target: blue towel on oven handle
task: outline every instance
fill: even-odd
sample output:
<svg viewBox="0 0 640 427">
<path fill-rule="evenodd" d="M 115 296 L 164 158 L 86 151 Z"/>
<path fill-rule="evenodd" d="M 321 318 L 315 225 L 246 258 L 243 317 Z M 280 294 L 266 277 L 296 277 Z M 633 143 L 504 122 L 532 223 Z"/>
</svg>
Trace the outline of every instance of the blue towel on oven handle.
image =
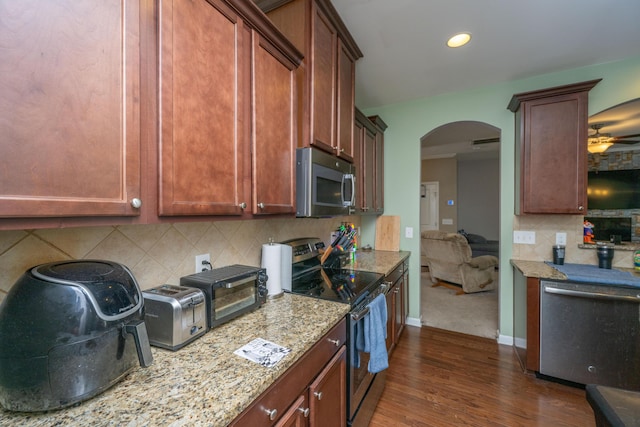
<svg viewBox="0 0 640 427">
<path fill-rule="evenodd" d="M 365 345 L 364 330 L 364 326 L 365 320 L 367 316 L 364 317 L 355 322 L 354 329 L 355 332 L 354 349 L 352 350 L 351 361 L 353 367 L 358 368 L 360 367 L 360 357 L 359 352 L 364 351 Z"/>
<path fill-rule="evenodd" d="M 364 338 L 365 340 L 364 351 L 370 353 L 370 358 L 368 366 L 368 371 L 372 373 L 376 373 L 388 368 L 388 355 L 386 346 L 387 328 L 387 312 L 386 299 L 384 295 L 380 293 L 369 305 L 369 315 L 365 317 L 364 330 Z"/>
</svg>

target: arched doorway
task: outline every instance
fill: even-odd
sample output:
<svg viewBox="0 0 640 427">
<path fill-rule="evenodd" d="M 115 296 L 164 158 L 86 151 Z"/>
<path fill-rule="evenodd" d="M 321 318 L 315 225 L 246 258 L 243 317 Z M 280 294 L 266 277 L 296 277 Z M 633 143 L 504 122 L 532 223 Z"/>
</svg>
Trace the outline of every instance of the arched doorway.
<svg viewBox="0 0 640 427">
<path fill-rule="evenodd" d="M 460 121 L 442 125 L 426 133 L 421 139 L 421 184 L 427 182 L 437 184 L 438 190 L 437 204 L 438 218 L 437 229 L 454 233 L 464 229 L 467 233 L 487 241 L 486 249 L 495 249 L 497 257 L 500 231 L 499 199 L 500 177 L 500 129 L 487 123 L 472 121 Z M 436 327 L 474 335 L 496 338 L 499 322 L 499 290 L 456 296 L 454 291 L 443 287 L 432 288 L 429 273 L 424 268 L 421 277 L 421 315 L 423 325 Z M 421 210 L 429 204 L 421 203 Z"/>
</svg>

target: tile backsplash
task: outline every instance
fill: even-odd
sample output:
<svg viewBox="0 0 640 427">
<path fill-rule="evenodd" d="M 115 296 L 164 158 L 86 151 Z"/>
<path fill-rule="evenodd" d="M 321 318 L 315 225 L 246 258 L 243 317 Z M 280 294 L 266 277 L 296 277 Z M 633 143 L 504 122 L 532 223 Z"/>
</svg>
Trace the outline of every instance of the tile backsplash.
<svg viewBox="0 0 640 427">
<path fill-rule="evenodd" d="M 324 219 L 308 218 L 292 218 L 234 221 L 190 222 L 184 223 L 141 225 L 6 231 L 0 231 L 0 301 L 2 301 L 11 287 L 29 267 L 48 262 L 72 259 L 106 259 L 124 264 L 130 268 L 142 289 L 148 289 L 163 284 L 179 284 L 180 277 L 194 273 L 195 255 L 209 253 L 214 268 L 232 264 L 260 266 L 262 245 L 272 240 L 281 241 L 297 237 L 319 237 L 328 244 L 331 232 L 345 220 L 360 226 L 359 217 L 337 217 Z"/>
<path fill-rule="evenodd" d="M 552 261 L 552 247 L 556 242 L 556 233 L 563 232 L 567 234 L 565 257 L 565 263 L 572 263 L 598 265 L 595 247 L 591 249 L 584 249 L 577 246 L 583 243 L 583 215 L 523 215 L 514 217 L 514 230 L 535 231 L 535 245 L 513 243 L 512 258 L 520 260 L 541 261 Z M 633 251 L 615 250 L 612 264 L 613 268 L 633 268 Z"/>
</svg>

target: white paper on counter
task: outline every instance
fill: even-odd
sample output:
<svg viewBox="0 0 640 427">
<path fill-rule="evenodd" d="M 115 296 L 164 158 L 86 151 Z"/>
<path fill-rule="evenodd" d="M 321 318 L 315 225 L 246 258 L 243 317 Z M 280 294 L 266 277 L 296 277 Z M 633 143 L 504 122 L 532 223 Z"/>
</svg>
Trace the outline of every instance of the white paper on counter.
<svg viewBox="0 0 640 427">
<path fill-rule="evenodd" d="M 257 338 L 242 347 L 234 351 L 235 354 L 266 367 L 273 367 L 287 354 L 292 350 L 261 338 Z"/>
</svg>

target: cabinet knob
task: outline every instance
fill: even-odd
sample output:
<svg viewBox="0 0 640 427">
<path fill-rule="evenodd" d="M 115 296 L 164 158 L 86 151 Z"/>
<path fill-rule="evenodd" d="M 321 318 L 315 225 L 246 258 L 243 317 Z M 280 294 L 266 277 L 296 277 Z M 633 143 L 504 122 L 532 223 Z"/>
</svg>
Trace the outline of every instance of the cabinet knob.
<svg viewBox="0 0 640 427">
<path fill-rule="evenodd" d="M 239 204 L 239 206 L 241 209 L 245 209 L 247 206 L 248 205 L 244 202 L 243 202 Z"/>
<path fill-rule="evenodd" d="M 321 392 L 314 392 L 314 394 L 318 400 L 321 400 L 323 396 L 323 393 Z"/>
<path fill-rule="evenodd" d="M 304 414 L 302 415 L 306 418 L 308 418 L 310 412 L 310 408 L 305 408 L 301 407 L 297 409 Z"/>
<path fill-rule="evenodd" d="M 585 210 L 584 209 L 584 206 L 578 206 L 578 210 L 581 211 Z"/>
<path fill-rule="evenodd" d="M 277 416 L 277 409 L 264 409 L 267 414 L 268 415 L 270 420 L 275 420 Z"/>
<path fill-rule="evenodd" d="M 328 339 L 329 342 L 334 344 L 337 347 L 341 346 L 340 345 L 340 341 L 338 340 Z"/>
<path fill-rule="evenodd" d="M 133 198 L 131 201 L 131 206 L 136 209 L 138 209 L 142 206 L 142 202 L 141 199 L 137 198 Z"/>
<path fill-rule="evenodd" d="M 588 372 L 592 373 L 596 373 L 597 371 L 596 367 L 592 365 L 590 365 L 590 367 L 589 365 L 587 369 L 588 371 Z"/>
<path fill-rule="evenodd" d="M 264 209 L 265 206 L 264 203 L 258 203 L 257 206 L 258 208 L 263 209 Z"/>
</svg>

